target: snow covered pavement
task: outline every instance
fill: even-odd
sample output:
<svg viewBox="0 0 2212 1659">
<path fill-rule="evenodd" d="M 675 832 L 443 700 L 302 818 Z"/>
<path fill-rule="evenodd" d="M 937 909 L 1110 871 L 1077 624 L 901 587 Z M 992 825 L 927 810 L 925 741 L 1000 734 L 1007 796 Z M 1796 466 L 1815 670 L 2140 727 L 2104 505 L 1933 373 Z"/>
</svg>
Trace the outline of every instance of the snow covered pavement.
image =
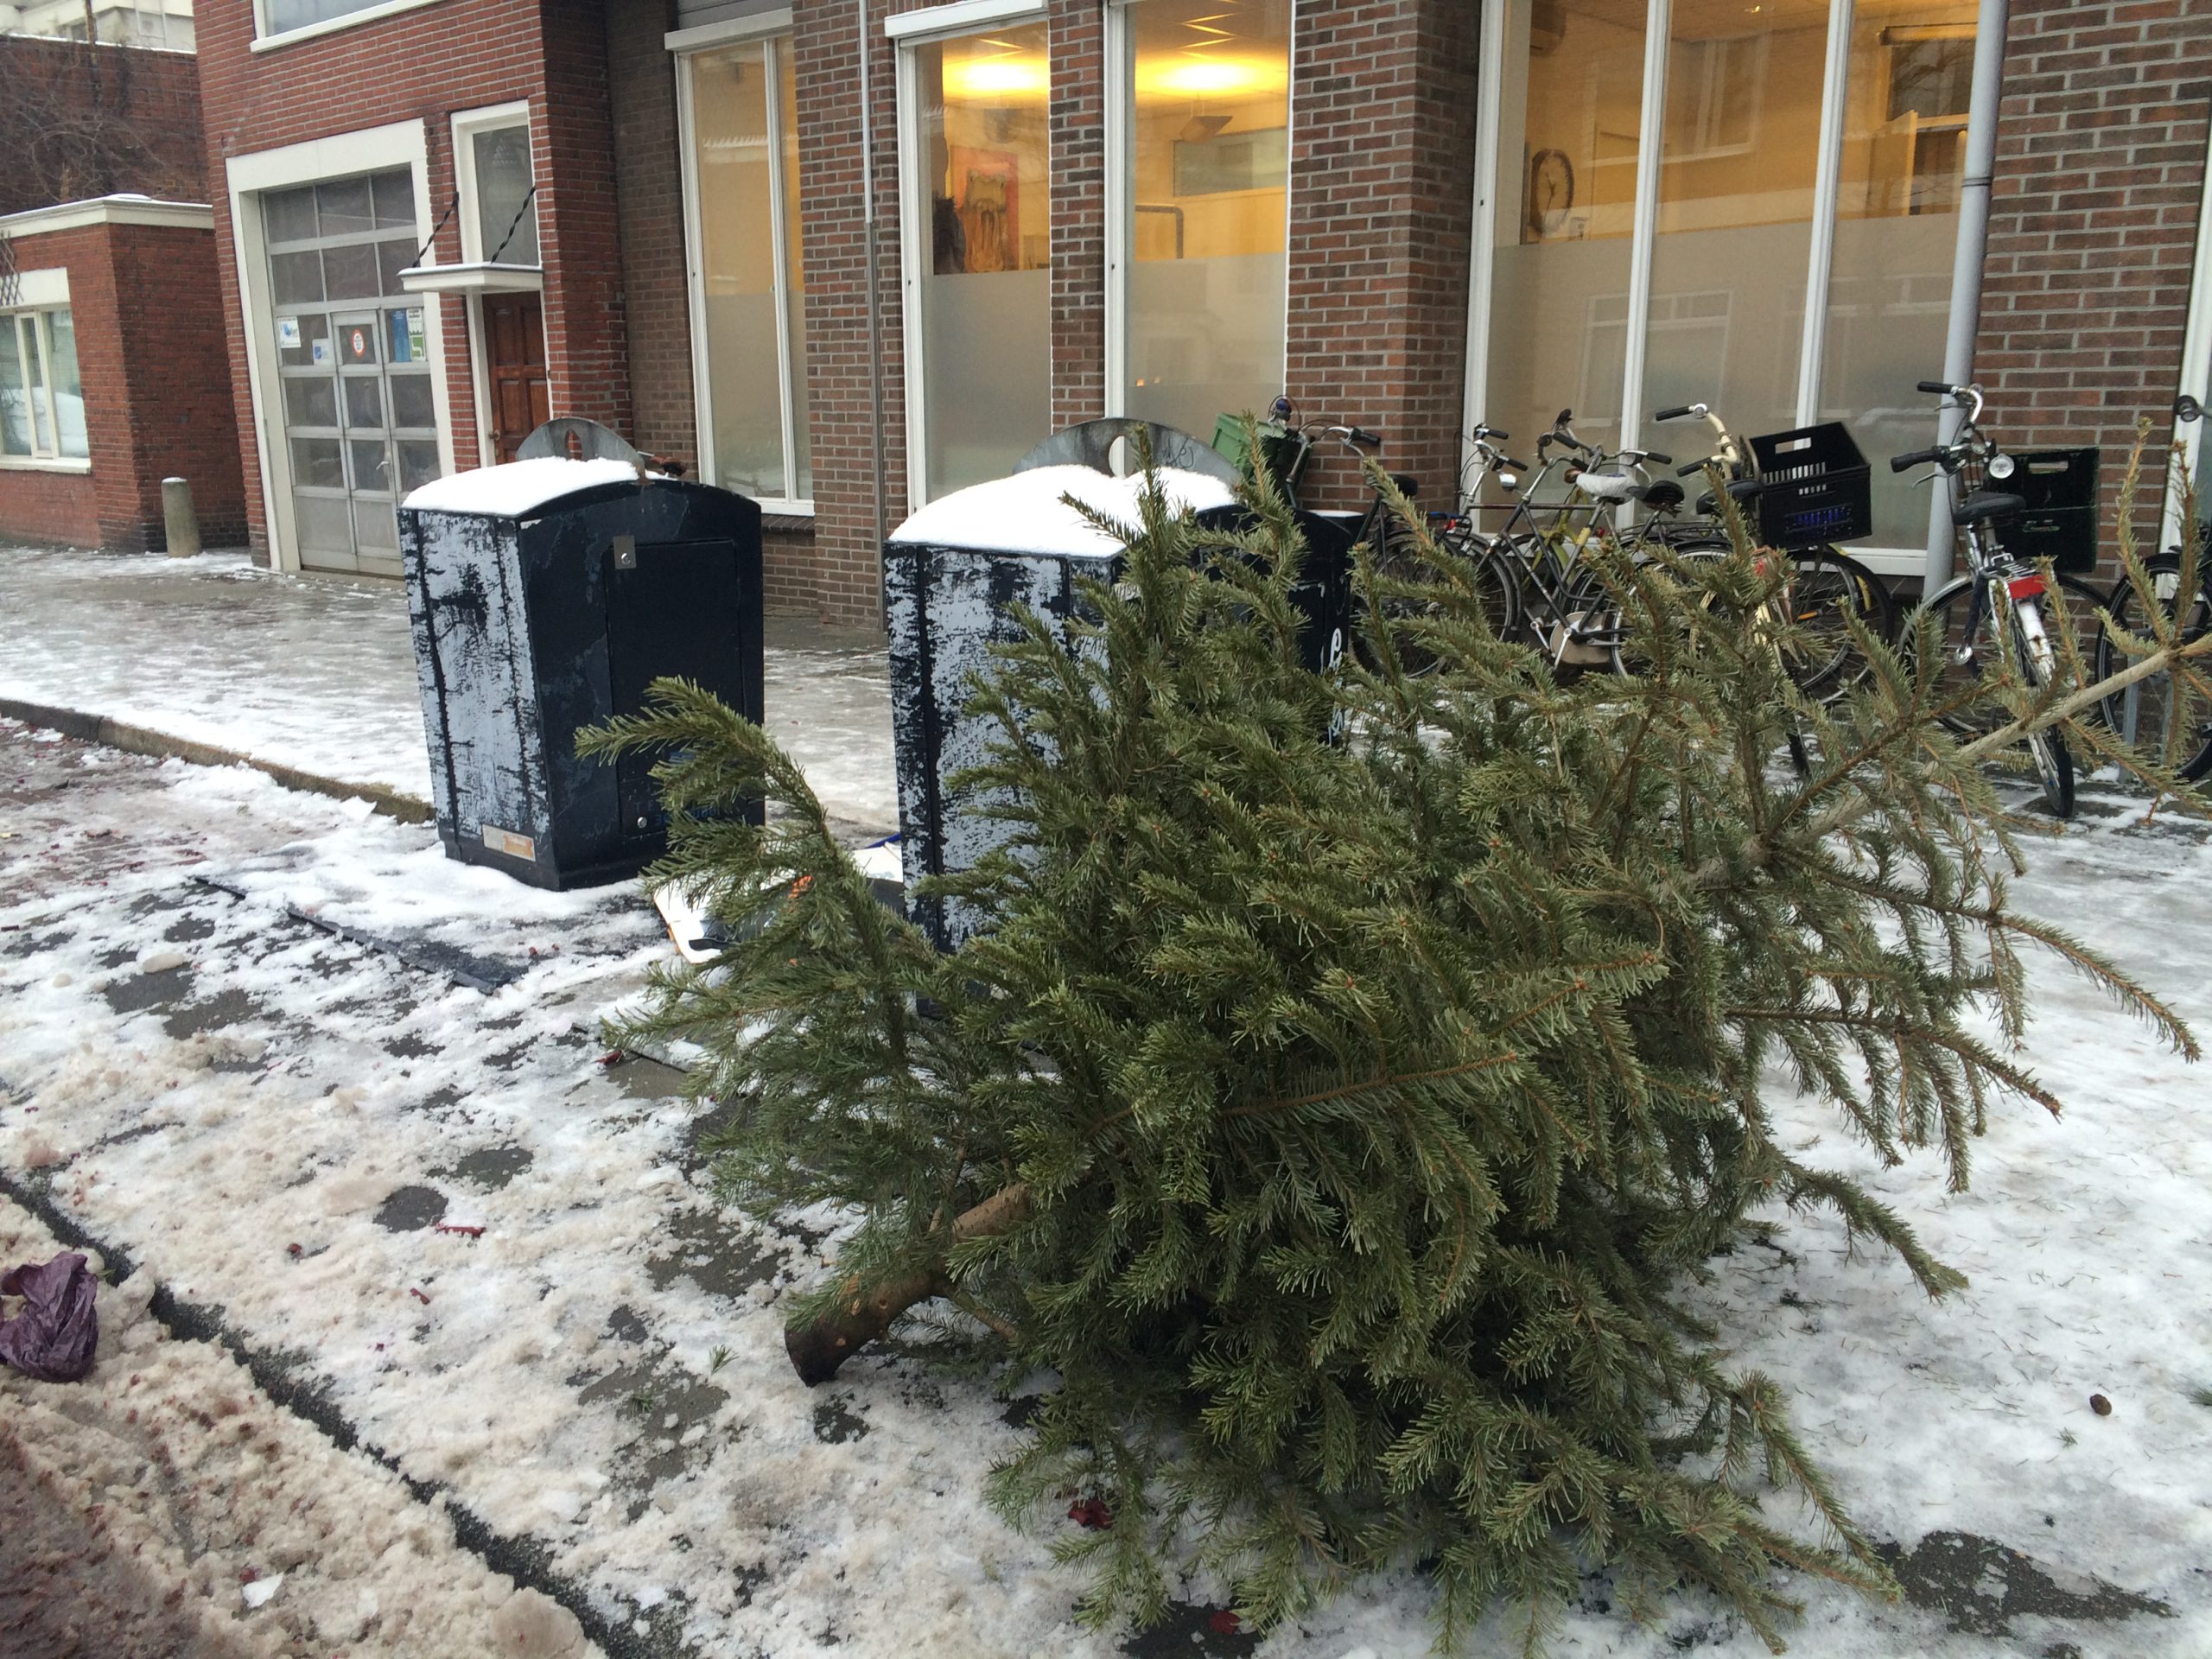
<svg viewBox="0 0 2212 1659">
<path fill-rule="evenodd" d="M 821 1270 L 818 1235 L 764 1235 L 717 1205 L 696 1154 L 702 1116 L 652 1061 L 604 1065 L 594 1024 L 667 949 L 633 888 L 545 895 L 442 859 L 430 832 L 283 790 L 256 772 L 157 763 L 36 734 L 0 723 L 0 1181 L 54 1219 L 130 1257 L 142 1277 L 114 1292 L 124 1313 L 156 1281 L 168 1294 L 81 1386 L 0 1380 L 0 1409 L 24 1461 L 127 1530 L 143 1557 L 271 1654 L 487 1652 L 471 1624 L 512 1604 L 549 1621 L 536 1652 L 581 1650 L 534 1595 L 569 1606 L 602 1653 L 626 1656 L 1132 1655 L 1395 1659 L 1427 1650 L 1426 1592 L 1414 1573 L 1368 1584 L 1264 1643 L 1213 1626 L 1223 1587 L 1194 1581 L 1169 1626 L 1142 1634 L 1081 1632 L 1048 1548 L 1061 1518 L 1015 1532 L 982 1506 L 982 1474 L 1019 1432 L 985 1383 L 931 1371 L 911 1346 L 861 1357 L 822 1391 L 796 1382 L 780 1343 L 780 1294 Z M 1867 1530 L 1894 1543 L 1912 1600 L 1891 1609 L 1815 1584 L 1792 1649 L 1814 1656 L 2192 1656 L 2212 1650 L 2212 1146 L 2201 1122 L 2212 1089 L 2061 974 L 2043 967 L 2028 1058 L 2069 1103 L 2064 1118 L 2000 1106 L 1966 1194 L 1944 1194 L 1933 1160 L 1866 1176 L 1974 1284 L 1938 1306 L 1823 1222 L 1778 1216 L 1769 1243 L 1718 1262 L 1704 1301 L 1738 1353 L 1783 1384 L 1806 1438 Z M 2088 826 L 2037 850 L 2022 899 L 2136 968 L 2211 1036 L 2212 849 L 2192 825 L 2139 826 L 2122 799 L 2093 795 Z M 1593 1576 L 1554 1647 L 1560 1655 L 1754 1655 L 1757 1640 L 1701 1598 L 1681 1597 L 1658 1627 L 1630 1627 Z M 254 1363 L 257 1391 L 206 1344 L 160 1339 L 155 1319 L 220 1333 Z M 0 1249 L 42 1259 L 42 1221 L 0 1207 Z M 456 950 L 499 969 L 490 993 L 459 988 L 439 969 Z M 167 1478 L 217 1521 L 182 1526 L 160 1508 Z M 1834 1121 L 1808 1113 L 1800 1137 L 1837 1140 Z M 251 1607 L 238 1578 L 283 1580 Z"/>
<path fill-rule="evenodd" d="M 239 553 L 213 553 L 189 559 L 0 547 L 0 613 L 9 623 L 0 650 L 0 697 L 70 709 L 347 782 L 379 785 L 427 801 L 430 783 L 404 589 L 395 581 L 270 574 Z M 767 724 L 805 771 L 830 812 L 880 835 L 897 827 L 887 683 L 880 645 L 859 636 L 828 632 L 798 619 L 771 615 L 766 671 Z"/>
</svg>

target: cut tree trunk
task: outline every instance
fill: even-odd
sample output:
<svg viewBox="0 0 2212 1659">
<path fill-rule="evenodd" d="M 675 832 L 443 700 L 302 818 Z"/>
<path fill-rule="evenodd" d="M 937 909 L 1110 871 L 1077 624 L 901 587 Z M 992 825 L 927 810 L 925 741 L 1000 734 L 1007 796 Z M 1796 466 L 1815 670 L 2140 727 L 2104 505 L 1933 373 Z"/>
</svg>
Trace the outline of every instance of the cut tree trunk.
<svg viewBox="0 0 2212 1659">
<path fill-rule="evenodd" d="M 954 1288 L 948 1269 L 942 1259 L 936 1263 L 864 1287 L 855 1274 L 846 1286 L 847 1300 L 817 1319 L 786 1328 L 786 1351 L 800 1379 L 810 1388 L 832 1379 L 844 1361 L 865 1344 L 881 1337 L 899 1317 L 914 1306 Z M 954 1223 L 950 1241 L 955 1243 L 1007 1232 L 1027 1213 L 1027 1186 L 1017 1182 L 963 1213 Z"/>
</svg>

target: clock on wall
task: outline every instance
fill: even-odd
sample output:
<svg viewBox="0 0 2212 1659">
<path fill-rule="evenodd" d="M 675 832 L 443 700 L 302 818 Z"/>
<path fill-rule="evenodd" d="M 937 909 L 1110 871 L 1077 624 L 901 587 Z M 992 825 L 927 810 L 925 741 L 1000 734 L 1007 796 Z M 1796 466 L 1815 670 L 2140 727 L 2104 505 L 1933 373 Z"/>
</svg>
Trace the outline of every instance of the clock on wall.
<svg viewBox="0 0 2212 1659">
<path fill-rule="evenodd" d="M 1542 239 L 1558 236 L 1564 228 L 1574 200 L 1574 176 L 1571 162 L 1564 152 L 1553 147 L 1538 150 L 1531 159 L 1526 203 L 1527 227 L 1531 239 Z"/>
</svg>

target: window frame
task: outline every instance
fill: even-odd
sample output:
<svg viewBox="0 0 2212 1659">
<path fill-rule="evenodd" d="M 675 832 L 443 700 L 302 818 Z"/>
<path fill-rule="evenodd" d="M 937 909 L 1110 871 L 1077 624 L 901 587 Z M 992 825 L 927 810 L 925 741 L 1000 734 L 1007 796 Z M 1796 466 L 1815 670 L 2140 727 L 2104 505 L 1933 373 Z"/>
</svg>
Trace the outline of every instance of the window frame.
<svg viewBox="0 0 2212 1659">
<path fill-rule="evenodd" d="M 705 484 L 720 484 L 714 435 L 714 389 L 705 315 L 706 286 L 702 190 L 698 165 L 695 71 L 700 55 L 735 48 L 758 48 L 765 60 L 770 153 L 775 159 L 769 170 L 772 257 L 773 261 L 779 407 L 783 435 L 784 491 L 780 495 L 758 498 L 763 512 L 793 517 L 814 517 L 815 500 L 798 493 L 797 397 L 791 346 L 792 306 L 804 306 L 804 296 L 791 289 L 789 221 L 782 166 L 784 72 L 774 43 L 792 35 L 792 12 L 789 7 L 774 7 L 744 16 L 669 33 L 664 43 L 676 58 L 678 132 L 698 475 Z"/>
<path fill-rule="evenodd" d="M 1663 164 L 1674 0 L 1647 0 L 1637 188 L 1630 252 L 1627 333 L 1620 403 L 1621 444 L 1634 448 L 1660 435 L 1644 429 L 1643 391 L 1662 169 Z M 1471 429 L 1484 417 L 1493 313 L 1491 303 L 1496 257 L 1501 240 L 1498 160 L 1509 0 L 1482 0 L 1478 76 L 1474 213 L 1470 258 L 1461 455 L 1463 471 L 1473 462 Z M 1819 422 L 1838 200 L 1842 170 L 1853 0 L 1829 0 L 1804 308 L 1796 379 L 1796 418 L 1800 426 Z M 1880 574 L 1918 575 L 1926 567 L 1924 546 L 1871 546 L 1855 542 L 1845 550 Z M 1958 290 L 1955 262 L 1951 308 L 1979 300 Z M 1967 216 L 1960 212 L 1956 228 L 1963 233 Z"/>
<path fill-rule="evenodd" d="M 281 31 L 271 30 L 268 20 L 268 0 L 252 0 L 255 37 L 248 48 L 251 52 L 260 53 L 318 38 L 436 3 L 442 0 L 378 0 L 358 11 Z"/>
<path fill-rule="evenodd" d="M 66 267 L 22 271 L 16 280 L 16 302 L 0 308 L 0 326 L 15 334 L 20 366 L 26 337 L 36 355 L 38 378 L 35 391 L 28 376 L 20 385 L 27 401 L 31 453 L 26 456 L 0 453 L 0 470 L 86 474 L 91 469 L 89 424 L 86 456 L 73 456 L 62 454 L 60 417 L 53 370 L 51 316 L 57 312 L 73 313 Z M 40 397 L 51 445 L 41 450 L 37 412 L 28 408 L 29 398 Z"/>
<path fill-rule="evenodd" d="M 449 121 L 455 189 L 460 200 L 457 210 L 462 264 L 489 263 L 493 251 L 484 245 L 474 141 L 481 134 L 520 128 L 529 137 L 532 188 L 538 186 L 534 120 L 530 99 L 525 99 L 454 113 Z M 543 223 L 533 195 L 531 208 L 539 257 L 536 262 L 502 260 L 500 264 L 543 270 Z"/>
</svg>

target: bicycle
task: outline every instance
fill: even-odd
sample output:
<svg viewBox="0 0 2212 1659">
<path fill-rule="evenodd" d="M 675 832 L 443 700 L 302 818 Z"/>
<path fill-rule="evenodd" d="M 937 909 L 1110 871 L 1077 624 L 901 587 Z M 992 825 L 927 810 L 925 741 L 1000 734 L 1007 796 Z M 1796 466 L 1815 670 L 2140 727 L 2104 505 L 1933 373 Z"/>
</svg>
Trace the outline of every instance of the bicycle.
<svg viewBox="0 0 2212 1659">
<path fill-rule="evenodd" d="M 1893 474 L 1932 463 L 1936 469 L 1916 482 L 1961 480 L 1967 486 L 1964 497 L 1954 496 L 1950 518 L 1963 535 L 1968 569 L 1921 601 L 1909 619 L 1902 641 L 1908 652 L 1918 650 L 1923 618 L 1932 623 L 1942 657 L 1938 700 L 1947 709 L 1940 717 L 1948 728 L 1970 738 L 1994 730 L 2012 718 L 2010 709 L 1967 695 L 1988 670 L 2002 676 L 2006 660 L 2031 693 L 2039 693 L 2059 676 L 2059 654 L 2046 622 L 2044 604 L 2054 581 L 2084 615 L 2095 616 L 2106 596 L 2072 576 L 2050 575 L 2005 551 L 1995 524 L 2025 511 L 2023 497 L 1984 486 L 2012 477 L 2017 463 L 1979 429 L 1986 400 L 1980 386 L 1921 381 L 1917 390 L 1948 400 L 1945 408 L 1971 407 L 1952 442 L 1891 458 Z M 2068 818 L 2074 810 L 2075 762 L 2064 736 L 2049 727 L 2025 738 L 2046 803 L 2056 817 Z M 1948 705 L 1980 703 L 1975 712 Z"/>
<path fill-rule="evenodd" d="M 1856 645 L 1852 620 L 1885 643 L 1893 641 L 1897 616 L 1887 590 L 1872 570 L 1833 544 L 1777 550 L 1791 563 L 1787 585 L 1777 601 L 1795 626 L 1789 634 L 1784 665 L 1799 688 L 1820 702 L 1833 702 L 1866 677 L 1872 667 Z M 1758 477 L 1737 439 L 1708 404 L 1701 402 L 1659 410 L 1652 417 L 1658 423 L 1694 417 L 1706 421 L 1715 439 L 1713 455 L 1677 468 L 1678 479 L 1713 469 L 1740 512 L 1751 516 L 1767 483 Z M 1685 534 L 1707 538 L 1719 531 L 1719 505 L 1717 493 L 1708 489 L 1695 505 L 1699 522 L 1679 525 L 1668 523 L 1668 510 L 1661 508 L 1659 534 L 1674 539 Z"/>
<path fill-rule="evenodd" d="M 2156 734 L 2160 753 L 2183 779 L 2194 784 L 2212 774 L 2212 699 L 2186 684 L 2177 687 L 2171 671 L 2146 677 L 2104 701 L 2100 712 L 2106 723 L 2132 746 L 2144 732 Z M 2190 561 L 2188 548 L 2177 544 L 2143 562 L 2152 592 L 2169 622 L 2178 621 L 2184 644 L 2212 632 L 2212 571 L 2203 558 L 2212 526 L 2196 525 L 2196 595 L 2183 616 L 2179 601 Z M 2114 629 L 2132 635 L 2144 632 L 2137 617 L 2142 601 L 2133 583 L 2124 572 L 2112 588 L 2106 607 Z M 2109 633 L 2100 640 L 2095 672 L 2101 679 L 2126 668 L 2127 661 Z M 2172 412 L 2182 423 L 2193 423 L 2203 416 L 2202 404 L 2185 393 L 2177 400 Z"/>
</svg>

